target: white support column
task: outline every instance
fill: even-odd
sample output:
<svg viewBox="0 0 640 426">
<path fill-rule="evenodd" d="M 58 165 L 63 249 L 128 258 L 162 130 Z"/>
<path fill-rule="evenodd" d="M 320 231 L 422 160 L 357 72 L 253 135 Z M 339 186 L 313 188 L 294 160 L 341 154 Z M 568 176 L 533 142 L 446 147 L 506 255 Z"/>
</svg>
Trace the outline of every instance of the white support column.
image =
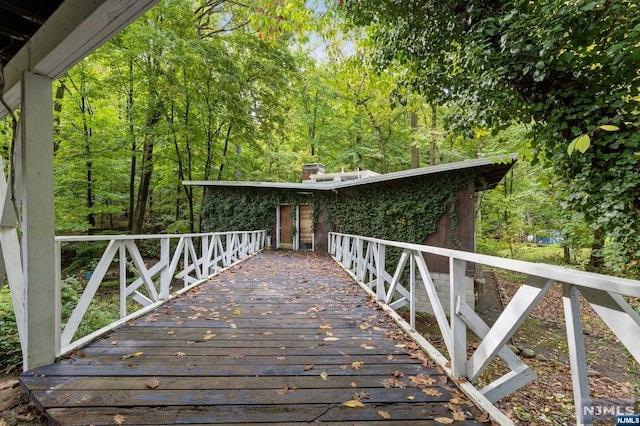
<svg viewBox="0 0 640 426">
<path fill-rule="evenodd" d="M 21 115 L 22 137 L 21 141 L 23 193 L 22 249 L 24 278 L 26 334 L 23 349 L 23 367 L 24 371 L 54 362 L 56 341 L 55 318 L 56 312 L 55 285 L 52 273 L 55 269 L 55 236 L 53 154 L 52 79 L 24 71 L 22 78 L 22 111 Z"/>
<path fill-rule="evenodd" d="M 61 352 L 61 331 L 62 333 L 61 324 L 62 307 L 61 292 L 61 242 L 55 242 L 55 269 L 54 273 L 55 293 L 54 302 L 55 300 L 55 353 L 57 357 Z"/>
</svg>

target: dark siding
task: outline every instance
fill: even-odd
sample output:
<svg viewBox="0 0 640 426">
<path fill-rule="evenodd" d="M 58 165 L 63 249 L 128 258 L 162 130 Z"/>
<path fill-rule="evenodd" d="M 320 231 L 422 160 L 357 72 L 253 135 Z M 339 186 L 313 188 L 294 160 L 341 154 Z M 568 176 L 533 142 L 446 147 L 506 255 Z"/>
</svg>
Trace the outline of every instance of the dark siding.
<svg viewBox="0 0 640 426">
<path fill-rule="evenodd" d="M 459 191 L 456 195 L 456 214 L 457 222 L 455 225 L 455 234 L 457 238 L 451 238 L 452 224 L 450 212 L 453 206 L 449 205 L 446 212 L 439 219 L 436 233 L 429 236 L 425 241 L 425 245 L 463 250 L 473 252 L 475 251 L 475 198 L 474 185 L 473 181 L 469 181 L 465 189 Z M 430 271 L 448 273 L 449 271 L 449 261 L 446 257 L 431 255 L 424 255 Z M 467 264 L 467 272 L 472 274 L 474 269 L 473 265 Z"/>
</svg>

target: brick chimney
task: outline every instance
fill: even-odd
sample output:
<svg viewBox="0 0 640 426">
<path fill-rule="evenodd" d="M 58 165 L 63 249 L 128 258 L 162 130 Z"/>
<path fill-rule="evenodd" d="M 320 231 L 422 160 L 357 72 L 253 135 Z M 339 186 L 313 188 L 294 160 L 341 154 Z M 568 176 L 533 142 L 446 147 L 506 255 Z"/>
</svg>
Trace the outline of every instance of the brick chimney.
<svg viewBox="0 0 640 426">
<path fill-rule="evenodd" d="M 325 170 L 324 165 L 319 163 L 310 163 L 303 165 L 302 171 L 302 181 L 305 182 L 310 181 L 310 176 L 313 174 L 324 174 Z"/>
</svg>

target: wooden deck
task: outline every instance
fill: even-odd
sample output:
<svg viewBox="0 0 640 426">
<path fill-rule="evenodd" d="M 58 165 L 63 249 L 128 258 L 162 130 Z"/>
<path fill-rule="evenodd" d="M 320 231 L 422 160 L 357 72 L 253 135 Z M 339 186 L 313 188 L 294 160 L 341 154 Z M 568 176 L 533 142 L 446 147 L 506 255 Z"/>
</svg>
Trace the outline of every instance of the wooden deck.
<svg viewBox="0 0 640 426">
<path fill-rule="evenodd" d="M 116 330 L 78 351 L 73 357 L 24 373 L 20 378 L 22 386 L 54 424 L 132 425 L 197 424 L 282 424 L 346 422 L 352 424 L 387 423 L 408 424 L 445 424 L 456 418 L 455 424 L 476 424 L 481 412 L 469 404 L 456 388 L 395 325 L 329 257 L 281 252 L 263 252 L 141 318 Z"/>
</svg>

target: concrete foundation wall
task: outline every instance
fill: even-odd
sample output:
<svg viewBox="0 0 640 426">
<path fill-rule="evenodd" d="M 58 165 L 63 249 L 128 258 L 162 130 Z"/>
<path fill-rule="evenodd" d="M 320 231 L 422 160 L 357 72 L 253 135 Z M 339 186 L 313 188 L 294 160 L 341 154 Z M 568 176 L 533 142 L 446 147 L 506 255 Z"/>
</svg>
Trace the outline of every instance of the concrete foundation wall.
<svg viewBox="0 0 640 426">
<path fill-rule="evenodd" d="M 448 315 L 449 311 L 450 299 L 450 294 L 449 290 L 450 286 L 449 278 L 449 274 L 445 273 L 430 272 L 431 276 L 439 298 L 444 310 Z M 419 312 L 434 313 L 429 302 L 427 294 L 421 279 L 416 276 L 416 310 Z M 471 308 L 475 309 L 475 299 L 474 282 L 473 277 L 465 277 L 466 302 Z"/>
</svg>

